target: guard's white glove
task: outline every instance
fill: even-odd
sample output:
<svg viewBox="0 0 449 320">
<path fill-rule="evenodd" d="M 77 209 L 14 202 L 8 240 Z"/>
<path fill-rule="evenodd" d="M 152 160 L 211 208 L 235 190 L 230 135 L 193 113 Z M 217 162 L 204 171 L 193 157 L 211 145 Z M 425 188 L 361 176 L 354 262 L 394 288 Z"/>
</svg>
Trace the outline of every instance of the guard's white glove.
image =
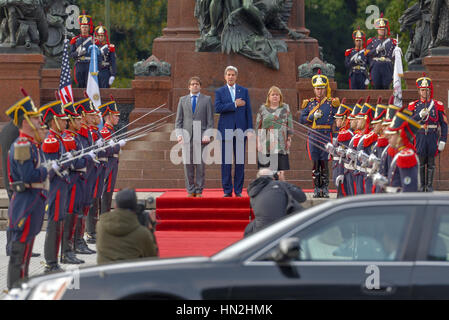
<svg viewBox="0 0 449 320">
<path fill-rule="evenodd" d="M 124 147 L 126 145 L 126 141 L 123 139 L 117 142 L 117 144 L 121 146 L 119 147 Z"/>
<path fill-rule="evenodd" d="M 96 155 L 93 150 L 91 151 L 88 153 L 87 152 L 87 156 L 88 156 L 93 160 L 97 159 L 96 158 Z"/>
<path fill-rule="evenodd" d="M 314 115 L 314 120 L 316 120 L 322 117 L 323 115 L 322 111 L 320 110 L 319 110 L 315 112 Z"/>
<path fill-rule="evenodd" d="M 81 46 L 77 48 L 78 57 L 79 55 L 80 57 L 86 54 L 86 52 L 87 52 L 85 47 Z"/>
<path fill-rule="evenodd" d="M 109 79 L 109 85 L 110 87 L 113 83 L 115 79 L 114 75 L 113 77 L 112 75 Z"/>
<path fill-rule="evenodd" d="M 388 179 L 384 176 L 379 173 L 376 173 L 373 177 L 373 184 L 382 187 L 384 187 L 388 185 Z"/>
<path fill-rule="evenodd" d="M 344 179 L 344 175 L 341 175 L 337 176 L 337 177 L 335 181 L 335 183 L 337 187 L 343 183 Z"/>
<path fill-rule="evenodd" d="M 56 172 L 57 171 L 59 171 L 60 167 L 56 161 L 51 161 L 51 165 L 52 169 Z"/>
<path fill-rule="evenodd" d="M 419 117 L 420 115 L 421 119 L 423 119 L 429 115 L 429 110 L 428 112 L 427 108 L 422 109 L 419 113 Z"/>
<path fill-rule="evenodd" d="M 370 83 L 369 79 L 366 79 L 365 82 L 365 86 L 368 86 Z"/>
<path fill-rule="evenodd" d="M 66 155 L 66 159 L 69 160 L 73 159 L 73 157 L 72 152 L 67 152 Z"/>
<path fill-rule="evenodd" d="M 446 143 L 442 141 L 440 141 L 438 146 L 438 150 L 441 152 L 444 150 L 445 146 Z"/>
<path fill-rule="evenodd" d="M 103 138 L 102 140 L 101 138 L 97 140 L 95 144 L 98 148 L 100 148 L 104 145 Z"/>
</svg>

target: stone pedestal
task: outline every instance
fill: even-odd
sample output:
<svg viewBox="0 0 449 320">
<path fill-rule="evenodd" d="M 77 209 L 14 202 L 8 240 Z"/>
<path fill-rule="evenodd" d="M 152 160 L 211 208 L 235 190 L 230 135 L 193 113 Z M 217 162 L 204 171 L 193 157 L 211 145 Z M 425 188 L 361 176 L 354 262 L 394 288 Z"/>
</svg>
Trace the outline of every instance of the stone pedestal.
<svg viewBox="0 0 449 320">
<path fill-rule="evenodd" d="M 60 76 L 61 69 L 44 69 L 46 68 L 42 69 L 42 75 L 41 88 L 59 88 Z"/>
<path fill-rule="evenodd" d="M 19 89 L 24 88 L 38 107 L 40 104 L 40 91 L 41 73 L 44 62 L 44 56 L 40 54 L 0 54 L 0 96 L 2 99 L 2 104 L 0 112 L 0 121 L 7 121 L 10 119 L 5 115 L 5 111 L 16 102 L 24 97 Z"/>
</svg>

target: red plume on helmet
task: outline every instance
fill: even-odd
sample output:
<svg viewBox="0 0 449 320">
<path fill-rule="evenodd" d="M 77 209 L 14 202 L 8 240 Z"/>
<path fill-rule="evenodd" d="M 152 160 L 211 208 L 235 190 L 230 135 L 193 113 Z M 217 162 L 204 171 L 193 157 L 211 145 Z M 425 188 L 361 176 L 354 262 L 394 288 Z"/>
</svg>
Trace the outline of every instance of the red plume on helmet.
<svg viewBox="0 0 449 320">
<path fill-rule="evenodd" d="M 391 95 L 389 99 L 389 105 L 393 105 L 394 103 L 394 95 Z"/>
<path fill-rule="evenodd" d="M 382 98 L 383 97 L 379 96 L 377 102 L 377 104 L 381 104 L 382 102 Z"/>
</svg>

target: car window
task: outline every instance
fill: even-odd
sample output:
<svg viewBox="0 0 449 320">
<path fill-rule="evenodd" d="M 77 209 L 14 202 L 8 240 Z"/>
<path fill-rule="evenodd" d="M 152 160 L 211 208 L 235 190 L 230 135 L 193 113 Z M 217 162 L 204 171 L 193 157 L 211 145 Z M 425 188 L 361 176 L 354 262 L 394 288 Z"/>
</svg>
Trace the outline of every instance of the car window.
<svg viewBox="0 0 449 320">
<path fill-rule="evenodd" d="M 437 209 L 437 218 L 434 224 L 433 228 L 432 237 L 427 257 L 427 260 L 436 261 L 449 261 L 449 212 L 447 212 L 447 207 L 441 207 Z"/>
<path fill-rule="evenodd" d="M 300 240 L 300 261 L 354 261 L 358 260 L 391 261 L 397 260 L 401 257 L 404 246 L 404 241 L 408 225 L 413 212 L 415 212 L 416 207 L 406 206 L 383 206 L 381 207 L 371 207 L 353 208 L 338 212 L 312 225 L 301 231 L 296 235 Z"/>
</svg>

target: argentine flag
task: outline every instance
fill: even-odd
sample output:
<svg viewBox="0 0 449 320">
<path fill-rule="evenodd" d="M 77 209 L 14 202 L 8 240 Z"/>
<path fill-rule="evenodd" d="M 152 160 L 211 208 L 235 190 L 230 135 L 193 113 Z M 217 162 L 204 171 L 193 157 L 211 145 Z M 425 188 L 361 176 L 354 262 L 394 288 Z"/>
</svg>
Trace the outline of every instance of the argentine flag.
<svg viewBox="0 0 449 320">
<path fill-rule="evenodd" d="M 96 109 L 101 105 L 101 99 L 98 81 L 98 63 L 99 49 L 97 45 L 96 46 L 93 38 L 92 40 L 92 45 L 89 46 L 88 51 L 91 56 L 89 70 L 87 85 L 87 89 L 86 92 L 88 96 L 93 103 Z"/>
</svg>

